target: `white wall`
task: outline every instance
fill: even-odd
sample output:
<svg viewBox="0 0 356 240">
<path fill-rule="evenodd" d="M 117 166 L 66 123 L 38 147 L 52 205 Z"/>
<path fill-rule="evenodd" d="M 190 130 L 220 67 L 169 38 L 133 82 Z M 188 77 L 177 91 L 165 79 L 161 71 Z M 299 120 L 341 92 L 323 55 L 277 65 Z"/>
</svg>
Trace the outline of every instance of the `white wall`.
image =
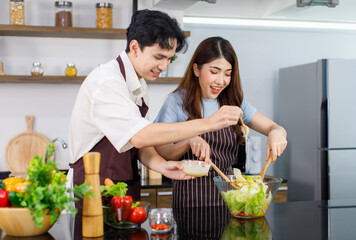
<svg viewBox="0 0 356 240">
<path fill-rule="evenodd" d="M 319 32 L 313 31 L 252 29 L 189 25 L 185 25 L 184 30 L 192 31 L 189 40 L 189 49 L 184 56 L 180 55 L 170 68 L 170 76 L 182 76 L 192 54 L 199 42 L 207 37 L 219 35 L 231 41 L 238 55 L 241 75 L 245 96 L 260 112 L 273 119 L 278 115 L 276 107 L 278 99 L 278 68 L 314 61 L 321 58 L 356 58 L 356 32 Z M 80 84 L 48 84 L 0 83 L 0 171 L 7 170 L 4 160 L 4 153 L 7 142 L 16 135 L 26 130 L 25 116 L 30 114 L 36 116 L 34 130 L 41 133 L 51 140 L 60 136 L 68 142 L 68 132 L 70 115 Z M 126 42 L 117 40 L 75 39 L 46 38 L 10 37 L 0 36 L 0 60 L 5 61 L 5 72 L 10 75 L 23 75 L 30 74 L 32 62 L 38 61 L 42 63 L 46 75 L 58 75 L 63 74 L 67 62 L 74 62 L 78 69 L 78 75 L 86 75 L 96 66 L 115 57 L 125 48 Z M 53 1 L 37 0 L 26 0 L 26 25 L 43 25 L 52 26 L 54 22 L 54 11 L 52 7 Z M 94 27 L 95 17 L 95 1 L 78 0 L 74 2 L 75 10 L 74 26 L 87 27 Z M 175 88 L 177 84 L 150 84 L 150 119 L 154 119 L 166 95 Z M 114 12 L 114 28 L 126 28 L 131 14 L 131 1 L 113 1 L 116 8 Z M 58 143 L 56 153 L 56 158 L 60 163 L 60 168 L 67 168 L 68 158 L 68 150 L 63 150 Z M 0 24 L 8 24 L 8 1 L 0 1 Z M 39 12 L 39 3 L 45 7 Z M 264 154 L 265 137 L 262 144 Z"/>
</svg>

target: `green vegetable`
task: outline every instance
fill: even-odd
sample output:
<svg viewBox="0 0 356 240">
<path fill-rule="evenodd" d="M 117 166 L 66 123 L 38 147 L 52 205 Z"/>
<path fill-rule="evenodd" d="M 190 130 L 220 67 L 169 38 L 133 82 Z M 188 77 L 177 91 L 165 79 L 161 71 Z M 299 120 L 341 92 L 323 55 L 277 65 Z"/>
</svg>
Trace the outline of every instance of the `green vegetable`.
<svg viewBox="0 0 356 240">
<path fill-rule="evenodd" d="M 76 186 L 72 189 L 67 189 L 65 184 L 66 180 L 65 173 L 58 171 L 56 166 L 57 164 L 51 161 L 43 162 L 42 157 L 36 156 L 34 158 L 30 163 L 30 167 L 26 170 L 28 175 L 27 181 L 33 182 L 23 191 L 24 197 L 20 204 L 23 207 L 29 208 L 34 222 L 36 226 L 41 227 L 44 218 L 43 215 L 44 210 L 48 210 L 48 215 L 50 215 L 51 223 L 57 220 L 62 210 L 72 213 L 73 218 L 77 212 L 73 203 L 79 200 L 78 196 L 82 199 L 84 195 L 88 197 L 96 193 L 89 191 L 92 187 L 88 186 L 84 182 L 81 186 Z M 54 148 L 54 143 L 51 143 L 47 150 L 47 157 L 49 158 L 53 156 Z M 74 192 L 75 198 L 69 197 L 69 193 Z"/>
<path fill-rule="evenodd" d="M 231 190 L 224 192 L 222 192 L 222 196 L 227 204 L 233 216 L 252 216 L 254 217 L 259 216 L 263 216 L 267 210 L 270 199 L 270 194 L 266 194 L 267 189 L 266 185 L 262 183 L 262 180 L 257 180 L 257 178 L 251 177 L 245 177 L 248 184 L 244 184 L 240 190 Z"/>
<path fill-rule="evenodd" d="M 0 190 L 1 190 L 5 189 L 5 185 L 3 181 L 4 180 L 0 180 Z"/>
<path fill-rule="evenodd" d="M 15 207 L 21 207 L 21 202 L 23 199 L 23 195 L 19 193 L 18 193 L 15 191 L 10 191 L 8 195 L 8 198 L 11 204 Z"/>
<path fill-rule="evenodd" d="M 119 182 L 114 185 L 108 186 L 101 185 L 100 187 L 101 193 L 102 191 L 102 196 L 107 196 L 111 197 L 116 196 L 124 197 L 126 195 L 127 189 L 127 184 L 123 182 Z"/>
</svg>

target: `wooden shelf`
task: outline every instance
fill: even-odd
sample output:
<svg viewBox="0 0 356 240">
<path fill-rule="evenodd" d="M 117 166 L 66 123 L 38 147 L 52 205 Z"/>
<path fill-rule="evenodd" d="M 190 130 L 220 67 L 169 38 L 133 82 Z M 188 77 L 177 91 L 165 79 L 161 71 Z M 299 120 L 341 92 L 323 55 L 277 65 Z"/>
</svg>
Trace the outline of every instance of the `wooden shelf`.
<svg viewBox="0 0 356 240">
<path fill-rule="evenodd" d="M 90 28 L 68 27 L 60 27 L 38 26 L 14 25 L 0 25 L 0 36 L 10 36 L 33 37 L 46 37 L 69 38 L 81 38 L 104 39 L 126 39 L 126 29 L 108 29 Z M 188 37 L 190 36 L 190 32 L 183 32 Z"/>
<path fill-rule="evenodd" d="M 86 76 L 66 77 L 68 76 L 46 76 L 14 75 L 0 75 L 0 83 L 82 83 L 84 80 Z M 181 78 L 176 78 L 171 77 L 167 78 L 159 78 L 155 81 L 149 82 L 146 82 L 150 84 L 167 83 L 178 83 Z"/>
</svg>

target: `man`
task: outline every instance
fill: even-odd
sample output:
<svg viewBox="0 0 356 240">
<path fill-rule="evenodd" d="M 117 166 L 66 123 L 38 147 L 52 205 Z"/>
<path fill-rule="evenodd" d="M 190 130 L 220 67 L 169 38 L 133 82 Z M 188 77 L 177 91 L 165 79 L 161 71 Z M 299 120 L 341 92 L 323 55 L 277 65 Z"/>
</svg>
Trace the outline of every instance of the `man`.
<svg viewBox="0 0 356 240">
<path fill-rule="evenodd" d="M 71 169 L 68 176 L 69 180 L 73 173 L 73 183 L 78 185 L 84 182 L 84 170 L 82 157 L 86 152 L 95 151 L 101 153 L 100 174 L 102 184 L 105 178 L 111 178 L 114 182 L 121 181 L 128 183 L 128 194 L 132 196 L 134 200 L 139 200 L 140 195 L 140 179 L 137 168 L 137 159 L 153 170 L 173 179 L 192 179 L 182 171 L 180 163 L 173 161 L 167 161 L 158 155 L 153 146 L 171 143 L 236 124 L 241 111 L 238 107 L 228 106 L 223 106 L 217 113 L 206 119 L 200 119 L 179 123 L 151 123 L 145 117 L 148 108 L 144 101 L 147 87 L 144 80 L 153 81 L 169 66 L 171 58 L 186 47 L 185 37 L 175 20 L 171 18 L 166 14 L 158 11 L 143 10 L 135 13 L 127 30 L 127 47 L 118 58 L 101 65 L 92 71 L 84 81 L 79 91 L 73 111 L 70 126 Z"/>
</svg>

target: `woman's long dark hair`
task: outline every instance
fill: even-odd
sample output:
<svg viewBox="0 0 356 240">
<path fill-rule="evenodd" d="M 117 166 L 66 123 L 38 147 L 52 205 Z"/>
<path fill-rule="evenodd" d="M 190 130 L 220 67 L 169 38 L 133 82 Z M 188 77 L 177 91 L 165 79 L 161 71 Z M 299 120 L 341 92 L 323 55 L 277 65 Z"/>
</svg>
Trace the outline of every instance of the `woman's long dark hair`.
<svg viewBox="0 0 356 240">
<path fill-rule="evenodd" d="M 198 77 L 195 76 L 193 69 L 193 64 L 196 63 L 200 71 L 204 64 L 209 63 L 219 58 L 223 58 L 231 64 L 232 68 L 230 84 L 220 93 L 217 99 L 220 105 L 220 106 L 227 105 L 232 105 L 241 107 L 241 105 L 243 98 L 243 93 L 240 80 L 237 56 L 230 42 L 223 38 L 219 37 L 211 37 L 201 42 L 194 53 L 185 73 L 185 74 L 175 92 L 183 89 L 183 109 L 188 115 L 188 120 L 202 118 L 201 105 L 203 104 L 201 90 Z M 240 125 L 235 125 L 234 130 L 239 134 L 239 142 L 243 141 Z"/>
</svg>

